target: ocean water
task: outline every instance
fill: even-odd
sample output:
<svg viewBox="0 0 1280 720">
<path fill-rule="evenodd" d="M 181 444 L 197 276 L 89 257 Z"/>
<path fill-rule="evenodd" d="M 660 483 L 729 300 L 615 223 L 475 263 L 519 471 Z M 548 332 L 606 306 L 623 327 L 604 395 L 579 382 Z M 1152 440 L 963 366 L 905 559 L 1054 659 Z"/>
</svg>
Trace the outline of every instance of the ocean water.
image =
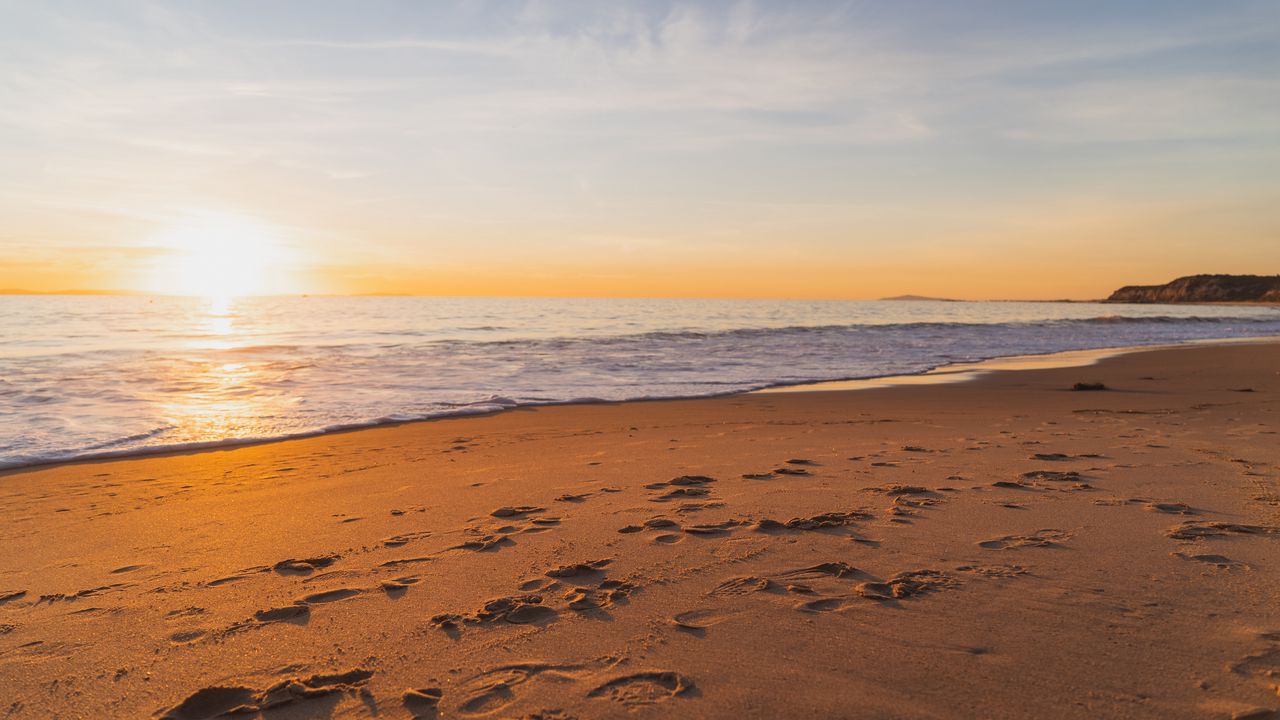
<svg viewBox="0 0 1280 720">
<path fill-rule="evenodd" d="M 918 373 L 951 363 L 1014 355 L 1280 334 L 1280 310 L 1265 307 L 1108 305 L 1080 303 L 813 302 L 752 301 L 355 297 L 248 298 L 228 301 L 173 297 L 0 296 L 0 468 L 67 459 L 289 436 L 388 422 L 491 411 L 520 405 L 714 395 L 786 384 Z"/>
</svg>

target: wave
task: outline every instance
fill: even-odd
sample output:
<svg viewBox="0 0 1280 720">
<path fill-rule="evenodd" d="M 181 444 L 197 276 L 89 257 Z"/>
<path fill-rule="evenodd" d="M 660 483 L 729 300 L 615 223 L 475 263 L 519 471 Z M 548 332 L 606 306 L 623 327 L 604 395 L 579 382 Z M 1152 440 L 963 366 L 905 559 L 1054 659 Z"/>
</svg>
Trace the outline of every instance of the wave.
<svg viewBox="0 0 1280 720">
<path fill-rule="evenodd" d="M 591 343 L 607 346 L 647 342 L 685 341 L 801 335 L 830 335 L 861 332 L 884 334 L 955 330 L 996 331 L 1023 328 L 1058 328 L 1104 326 L 1122 326 L 1259 327 L 1280 324 L 1280 308 L 1267 308 L 1272 313 L 1241 316 L 1183 316 L 1163 315 L 1143 316 L 1109 315 L 1091 317 L 997 322 L 945 321 L 838 323 L 811 325 L 789 325 L 719 329 L 676 329 L 629 333 L 604 333 L 596 334 L 568 333 L 551 337 L 530 336 L 497 338 L 473 337 L 463 338 L 443 337 L 431 339 L 430 335 L 446 333 L 388 332 L 376 334 L 417 338 L 413 341 L 380 341 L 269 343 L 200 347 L 165 352 L 150 350 L 180 360 L 186 357 L 202 357 L 205 352 L 220 355 L 288 355 L 303 349 L 313 353 L 374 353 L 419 352 L 431 347 L 493 347 L 562 346 Z M 61 351 L 31 352 L 6 357 L 0 354 L 0 361 L 40 362 L 60 358 L 126 357 L 135 351 L 117 348 L 94 348 Z M 481 326 L 453 328 L 459 331 L 517 331 L 515 327 Z"/>
<path fill-rule="evenodd" d="M 164 428 L 78 449 L 19 455 L 0 459 L 0 471 L 35 467 L 72 462 L 87 462 L 134 457 L 174 454 L 249 446 L 401 424 L 454 417 L 463 417 L 497 413 L 523 406 L 605 403 L 609 401 L 586 398 L 521 404 L 511 399 L 495 397 L 491 400 L 464 404 L 450 410 L 425 413 L 385 416 L 364 421 L 334 424 L 316 428 L 287 433 L 151 445 L 140 447 L 117 449 L 106 448 L 157 436 L 169 428 Z"/>
<path fill-rule="evenodd" d="M 448 408 L 427 412 L 384 415 L 367 420 L 332 424 L 291 432 L 188 442 L 181 442 L 112 449 L 130 443 L 157 437 L 174 426 L 170 425 L 144 432 L 81 448 L 18 455 L 0 459 L 0 471 L 71 462 L 84 462 L 225 449 L 424 421 L 499 413 L 521 407 L 536 407 L 624 402 L 714 398 L 773 388 L 836 382 L 906 377 L 943 372 L 948 366 L 1015 357 L 1039 357 L 1056 355 L 1060 352 L 995 355 L 952 362 L 943 362 L 908 372 L 847 376 L 821 376 L 792 378 L 785 381 L 765 382 L 746 387 L 731 382 L 732 389 L 716 389 L 700 393 L 680 395 L 646 393 L 615 399 L 584 396 L 564 399 L 550 398 L 514 398 L 496 395 L 472 402 L 445 404 Z M 1280 336 L 1252 338 L 1258 340 L 1280 340 Z M 1150 346 L 1131 346 L 1131 350 L 1150 349 Z M 716 386 L 722 383 L 705 382 L 704 385 Z M 1122 350 L 1114 347 L 1100 349 Z M 1190 341 L 1198 344 L 1206 341 Z"/>
<path fill-rule="evenodd" d="M 1122 308 L 1076 304 L 939 304 L 927 307 L 869 303 L 597 303 L 468 301 L 451 303 L 438 318 L 429 299 L 386 306 L 368 302 L 342 306 L 282 302 L 242 313 L 244 327 L 229 331 L 226 345 L 191 343 L 191 329 L 204 323 L 176 311 L 169 315 L 139 314 L 134 327 L 84 301 L 82 318 L 58 305 L 49 323 L 32 323 L 0 315 L 0 398 L 8 412 L 0 414 L 0 467 L 221 447 L 410 421 L 495 412 L 526 406 L 714 396 L 778 386 L 923 373 L 951 363 L 1073 350 L 1157 345 L 1217 339 L 1280 335 L 1280 312 L 1255 308 Z M 102 328 L 86 338 L 85 327 Z"/>
</svg>

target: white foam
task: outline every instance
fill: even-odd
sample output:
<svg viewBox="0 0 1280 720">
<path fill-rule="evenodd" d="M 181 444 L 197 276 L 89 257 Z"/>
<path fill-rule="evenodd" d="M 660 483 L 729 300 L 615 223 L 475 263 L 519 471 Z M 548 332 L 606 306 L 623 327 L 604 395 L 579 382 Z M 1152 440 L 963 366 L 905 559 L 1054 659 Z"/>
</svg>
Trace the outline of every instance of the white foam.
<svg viewBox="0 0 1280 720">
<path fill-rule="evenodd" d="M 945 364 L 1007 356 L 1280 334 L 1280 313 L 1271 308 L 1094 305 L 1083 303 L 853 303 L 598 300 L 594 301 L 400 298 L 259 299 L 236 308 L 231 322 L 212 322 L 205 308 L 185 299 L 2 297 L 0 312 L 0 469 L 68 460 L 214 448 L 433 418 L 496 412 L 522 406 L 720 395 L 768 387 L 926 372 Z"/>
</svg>

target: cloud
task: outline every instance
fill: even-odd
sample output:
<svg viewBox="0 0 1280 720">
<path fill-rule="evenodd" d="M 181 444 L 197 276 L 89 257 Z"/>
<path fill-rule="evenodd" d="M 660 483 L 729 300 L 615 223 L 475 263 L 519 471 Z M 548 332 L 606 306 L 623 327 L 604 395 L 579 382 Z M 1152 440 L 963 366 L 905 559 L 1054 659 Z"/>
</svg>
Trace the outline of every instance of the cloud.
<svg viewBox="0 0 1280 720">
<path fill-rule="evenodd" d="M 124 3 L 23 3 L 0 31 L 0 211 L 57 242 L 81 245 L 105 216 L 124 218 L 107 229 L 113 242 L 193 206 L 229 206 L 322 239 L 326 251 L 404 262 L 533 254 L 570 259 L 577 253 L 667 253 L 688 244 L 714 252 L 765 242 L 762 233 L 809 245 L 844 237 L 851 253 L 892 249 L 897 240 L 876 217 L 944 216 L 957 204 L 995 215 L 1048 196 L 1113 195 L 1122 203 L 1154 194 L 1173 200 L 1265 193 L 1266 172 L 1280 145 L 1280 32 L 1275 3 L 1038 4 L 981 0 L 977 3 L 511 2 L 345 5 L 223 1 L 174 4 L 138 0 Z"/>
</svg>

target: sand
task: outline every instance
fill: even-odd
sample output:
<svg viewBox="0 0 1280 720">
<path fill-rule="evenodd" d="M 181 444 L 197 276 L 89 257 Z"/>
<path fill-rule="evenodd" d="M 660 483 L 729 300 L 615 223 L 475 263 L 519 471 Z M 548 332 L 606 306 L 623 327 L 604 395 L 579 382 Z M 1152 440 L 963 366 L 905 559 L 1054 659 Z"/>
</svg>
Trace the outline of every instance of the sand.
<svg viewBox="0 0 1280 720">
<path fill-rule="evenodd" d="M 58 466 L 0 475 L 0 718 L 205 718 L 231 711 L 274 718 L 1270 718 L 1280 682 L 1280 344 L 1146 351 L 1107 359 L 1095 366 L 996 372 L 964 383 L 519 410 L 485 417 L 419 423 L 218 451 Z M 1071 392 L 1076 381 L 1104 382 L 1108 391 Z"/>
</svg>

